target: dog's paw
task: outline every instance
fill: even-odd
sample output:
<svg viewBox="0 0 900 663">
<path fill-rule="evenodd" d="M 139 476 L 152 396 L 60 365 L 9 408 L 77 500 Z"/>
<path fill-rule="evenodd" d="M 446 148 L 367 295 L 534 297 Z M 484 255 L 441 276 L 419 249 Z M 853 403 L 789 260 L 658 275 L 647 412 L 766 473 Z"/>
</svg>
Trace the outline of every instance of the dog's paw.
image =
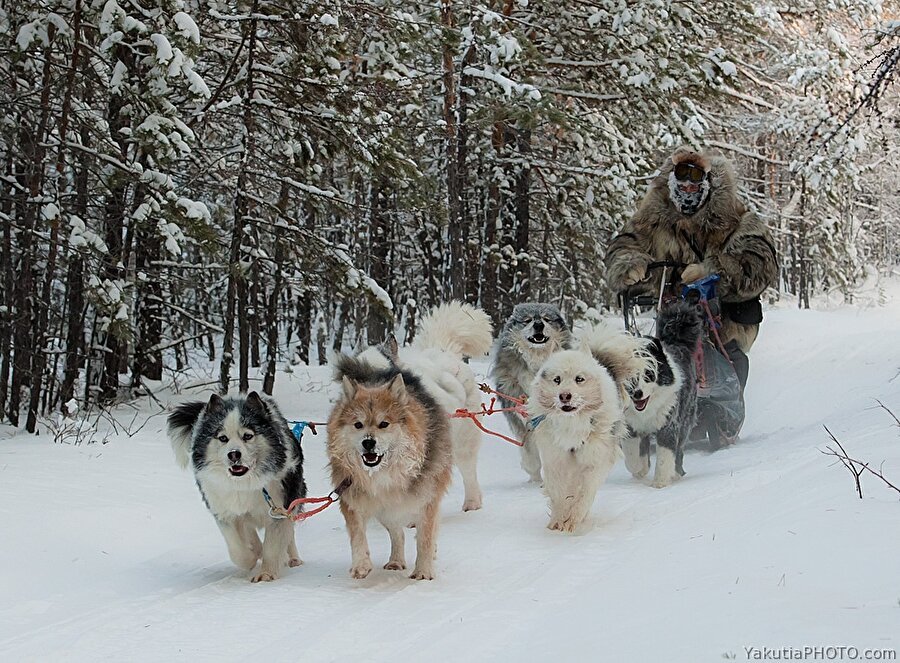
<svg viewBox="0 0 900 663">
<path fill-rule="evenodd" d="M 643 479 L 649 473 L 650 465 L 649 458 L 648 456 L 644 456 L 637 459 L 630 459 L 626 454 L 626 467 L 635 479 Z"/>
<path fill-rule="evenodd" d="M 466 499 L 463 504 L 463 511 L 466 512 L 476 510 L 480 510 L 482 507 L 482 501 L 481 497 L 477 497 L 479 498 Z"/>
<path fill-rule="evenodd" d="M 351 577 L 355 579 L 364 579 L 369 575 L 373 568 L 370 560 L 368 559 L 354 565 L 350 570 Z"/>
<path fill-rule="evenodd" d="M 269 582 L 273 581 L 277 579 L 277 575 L 271 572 L 262 572 L 251 577 L 251 583 L 265 582 Z"/>
<path fill-rule="evenodd" d="M 259 558 L 259 556 L 249 550 L 239 552 L 230 555 L 232 562 L 239 568 L 243 570 L 248 571 L 254 568 Z"/>
<path fill-rule="evenodd" d="M 421 569 L 417 567 L 410 576 L 411 579 L 418 580 L 434 580 L 434 573 L 432 569 Z"/>
<path fill-rule="evenodd" d="M 648 455 L 640 455 L 635 443 L 631 442 L 624 445 L 624 459 L 626 467 L 635 479 L 642 479 L 648 474 L 650 466 L 650 460 Z"/>
<path fill-rule="evenodd" d="M 289 559 L 288 564 L 289 567 L 294 568 L 303 565 L 303 561 L 299 558 L 295 557 Z"/>
<path fill-rule="evenodd" d="M 578 524 L 571 519 L 554 519 L 547 525 L 548 529 L 567 533 L 573 533 L 576 529 Z"/>
<path fill-rule="evenodd" d="M 652 483 L 652 487 L 659 489 L 669 487 L 673 482 L 675 477 L 664 477 L 656 477 Z"/>
<path fill-rule="evenodd" d="M 560 525 L 560 531 L 567 533 L 574 533 L 578 525 L 579 524 L 570 519 L 562 521 Z"/>
<path fill-rule="evenodd" d="M 404 570 L 407 568 L 405 562 L 397 560 L 390 560 L 382 567 L 386 570 Z"/>
</svg>

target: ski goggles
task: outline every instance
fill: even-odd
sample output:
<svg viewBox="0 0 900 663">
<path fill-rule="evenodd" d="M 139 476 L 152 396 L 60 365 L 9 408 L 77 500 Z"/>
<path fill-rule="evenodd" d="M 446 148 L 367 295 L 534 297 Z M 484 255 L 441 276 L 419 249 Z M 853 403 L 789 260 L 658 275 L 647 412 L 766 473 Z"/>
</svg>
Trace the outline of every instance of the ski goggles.
<svg viewBox="0 0 900 663">
<path fill-rule="evenodd" d="M 693 183 L 699 183 L 703 181 L 707 174 L 705 170 L 695 164 L 687 162 L 683 162 L 674 166 L 673 171 L 676 179 L 682 181 L 689 181 Z"/>
</svg>

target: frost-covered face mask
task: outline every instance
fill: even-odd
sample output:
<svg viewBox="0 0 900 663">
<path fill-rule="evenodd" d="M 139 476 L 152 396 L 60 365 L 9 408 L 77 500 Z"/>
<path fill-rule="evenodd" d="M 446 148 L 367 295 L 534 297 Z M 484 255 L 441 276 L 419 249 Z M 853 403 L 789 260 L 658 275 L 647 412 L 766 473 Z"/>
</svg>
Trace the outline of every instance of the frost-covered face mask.
<svg viewBox="0 0 900 663">
<path fill-rule="evenodd" d="M 682 162 L 675 166 L 668 179 L 670 199 L 683 215 L 689 216 L 693 215 L 706 203 L 710 191 L 710 187 L 708 175 L 704 169 L 692 163 Z"/>
</svg>

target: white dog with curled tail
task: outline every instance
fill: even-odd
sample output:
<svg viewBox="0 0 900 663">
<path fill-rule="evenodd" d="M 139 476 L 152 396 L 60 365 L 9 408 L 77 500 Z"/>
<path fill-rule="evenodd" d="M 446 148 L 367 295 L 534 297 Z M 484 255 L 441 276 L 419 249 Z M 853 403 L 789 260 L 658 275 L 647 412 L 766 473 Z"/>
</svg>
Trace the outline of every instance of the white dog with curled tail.
<svg viewBox="0 0 900 663">
<path fill-rule="evenodd" d="M 619 441 L 623 431 L 621 402 L 617 385 L 609 371 L 587 352 L 568 350 L 553 354 L 542 366 L 535 377 L 528 400 L 532 426 L 531 438 L 539 448 L 544 468 L 544 490 L 549 499 L 551 512 L 548 529 L 573 533 L 586 519 L 598 490 L 621 455 Z"/>
</svg>

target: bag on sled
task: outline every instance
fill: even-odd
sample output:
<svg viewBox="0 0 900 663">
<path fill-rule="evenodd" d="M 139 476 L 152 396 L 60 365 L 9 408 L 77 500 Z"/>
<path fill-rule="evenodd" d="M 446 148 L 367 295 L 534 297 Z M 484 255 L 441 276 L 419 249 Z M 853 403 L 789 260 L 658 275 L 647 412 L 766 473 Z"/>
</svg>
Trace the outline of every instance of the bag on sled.
<svg viewBox="0 0 900 663">
<path fill-rule="evenodd" d="M 720 277 L 715 274 L 683 287 L 682 298 L 697 304 L 702 312 L 706 332 L 697 356 L 698 396 L 697 426 L 690 438 L 694 441 L 708 437 L 710 446 L 715 449 L 735 442 L 743 424 L 745 411 L 742 385 L 734 364 L 718 334 L 720 316 L 718 300 L 715 287 Z"/>
<path fill-rule="evenodd" d="M 702 341 L 698 363 L 698 395 L 697 428 L 691 438 L 696 440 L 707 436 L 711 447 L 715 449 L 735 442 L 744 421 L 745 409 L 742 388 L 737 374 L 729 358 L 721 353 L 712 341 L 707 338 Z"/>
</svg>

